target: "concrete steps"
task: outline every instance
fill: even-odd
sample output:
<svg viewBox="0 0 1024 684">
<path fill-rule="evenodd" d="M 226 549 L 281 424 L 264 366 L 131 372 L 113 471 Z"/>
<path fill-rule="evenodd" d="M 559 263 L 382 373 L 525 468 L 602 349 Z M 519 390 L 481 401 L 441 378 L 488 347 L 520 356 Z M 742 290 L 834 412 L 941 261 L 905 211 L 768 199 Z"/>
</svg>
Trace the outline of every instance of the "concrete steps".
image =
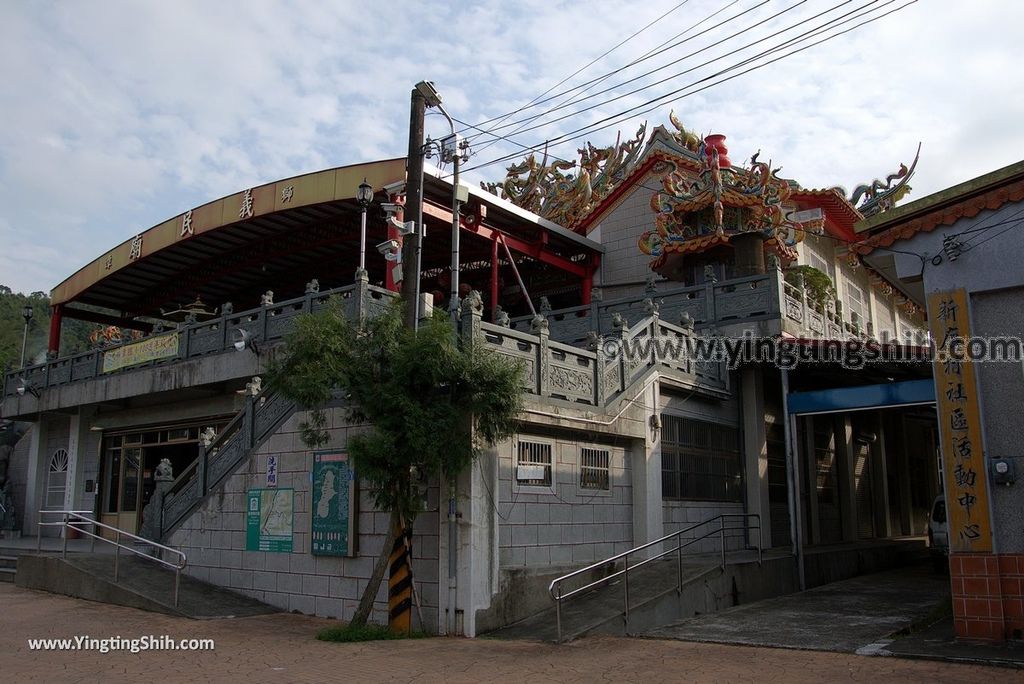
<svg viewBox="0 0 1024 684">
<path fill-rule="evenodd" d="M 14 582 L 15 580 L 17 565 L 17 556 L 6 554 L 0 554 L 0 582 Z"/>
<path fill-rule="evenodd" d="M 66 556 L 24 554 L 18 557 L 16 584 L 21 587 L 52 592 L 91 600 L 198 619 L 239 617 L 272 613 L 278 610 L 256 600 L 196 579 L 181 573 L 178 606 L 174 602 L 174 572 L 139 557 L 122 555 L 119 559 L 118 582 L 114 583 L 114 556 L 109 553 L 77 553 Z"/>
</svg>

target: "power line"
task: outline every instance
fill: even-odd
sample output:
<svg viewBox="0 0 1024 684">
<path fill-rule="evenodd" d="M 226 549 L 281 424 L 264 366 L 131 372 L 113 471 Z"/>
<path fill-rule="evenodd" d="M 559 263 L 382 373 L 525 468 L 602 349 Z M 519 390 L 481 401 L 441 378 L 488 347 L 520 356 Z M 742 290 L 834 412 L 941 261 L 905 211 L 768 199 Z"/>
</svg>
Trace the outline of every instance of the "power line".
<svg viewBox="0 0 1024 684">
<path fill-rule="evenodd" d="M 738 2 L 738 0 L 733 0 L 703 19 L 671 37 L 642 56 L 623 66 L 613 70 L 599 77 L 542 100 L 537 98 L 529 104 L 512 113 L 508 114 L 501 118 L 499 124 L 514 114 L 550 101 L 579 89 L 584 93 L 597 84 L 620 72 L 667 50 L 678 46 L 696 37 L 692 37 L 666 48 L 668 43 L 684 35 Z M 522 130 L 525 124 L 542 117 L 558 108 L 569 106 L 577 101 L 578 95 L 574 95 L 556 108 L 552 108 L 523 120 L 514 130 L 506 135 L 512 135 Z M 499 127 L 495 126 L 485 131 L 473 125 L 476 130 L 492 135 L 493 139 L 481 148 L 480 152 L 502 140 L 507 138 L 494 133 Z M 711 31 L 745 14 L 766 4 L 769 0 L 764 0 L 758 4 L 708 29 Z M 492 119 L 478 125 L 483 126 L 497 119 Z M 517 124 L 514 122 L 509 126 Z"/>
<path fill-rule="evenodd" d="M 756 28 L 804 4 L 808 0 L 801 1 L 733 34 L 661 66 L 646 72 L 628 80 L 579 99 L 571 103 L 553 108 L 535 118 L 563 109 L 571 104 L 575 104 L 610 92 L 622 86 L 634 82 L 720 45 L 740 35 Z M 618 95 L 610 99 L 564 115 L 553 120 L 523 130 L 524 133 L 543 127 L 624 98 L 656 86 L 748 48 L 781 33 L 799 26 L 803 22 L 798 22 L 776 33 L 764 37 L 718 57 L 691 68 L 629 92 Z M 491 129 L 498 130 L 520 123 L 525 123 L 527 119 Z M 822 13 L 823 14 L 832 11 L 843 4 L 847 4 L 854 0 L 845 0 L 838 5 Z M 879 0 L 871 0 L 872 3 Z"/>
<path fill-rule="evenodd" d="M 580 128 L 528 148 L 529 151 L 536 151 L 553 143 L 563 144 L 623 122 L 638 109 L 649 107 L 637 113 L 642 114 L 655 110 L 665 100 L 676 96 L 698 84 L 711 80 L 735 68 L 736 64 L 715 74 L 698 80 L 686 86 Z M 917 0 L 910 1 L 879 16 L 870 18 L 840 32 L 829 35 L 815 42 L 766 61 L 682 95 L 678 99 L 691 96 L 733 79 L 764 67 L 839 37 L 868 24 L 880 20 L 917 2 Z M 468 167 L 465 172 L 516 158 L 518 154 L 505 155 L 483 163 Z M 890 0 L 882 7 L 896 1 Z M 750 59 L 757 59 L 766 55 L 761 55 Z M 749 59 L 743 63 L 750 63 Z"/>
<path fill-rule="evenodd" d="M 500 123 L 510 117 L 535 105 L 540 99 L 604 58 L 645 31 L 689 2 L 691 0 L 684 0 L 675 6 L 605 52 L 545 91 L 525 105 L 500 117 L 496 117 L 481 123 L 480 126 L 496 121 Z"/>
</svg>

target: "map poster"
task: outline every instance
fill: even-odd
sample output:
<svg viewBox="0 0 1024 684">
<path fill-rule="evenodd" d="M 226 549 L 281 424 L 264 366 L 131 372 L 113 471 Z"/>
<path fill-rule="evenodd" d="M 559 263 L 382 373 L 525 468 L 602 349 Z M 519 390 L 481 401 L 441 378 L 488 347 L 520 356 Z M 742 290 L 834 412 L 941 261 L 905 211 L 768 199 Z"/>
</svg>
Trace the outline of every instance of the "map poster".
<svg viewBox="0 0 1024 684">
<path fill-rule="evenodd" d="M 293 551 L 293 525 L 294 489 L 251 489 L 247 493 L 246 551 L 282 552 L 289 553 Z"/>
<path fill-rule="evenodd" d="M 355 518 L 354 472 L 348 454 L 342 451 L 314 451 L 312 478 L 312 497 L 311 552 L 316 555 L 351 556 L 355 554 L 354 542 L 356 533 L 354 524 Z"/>
</svg>

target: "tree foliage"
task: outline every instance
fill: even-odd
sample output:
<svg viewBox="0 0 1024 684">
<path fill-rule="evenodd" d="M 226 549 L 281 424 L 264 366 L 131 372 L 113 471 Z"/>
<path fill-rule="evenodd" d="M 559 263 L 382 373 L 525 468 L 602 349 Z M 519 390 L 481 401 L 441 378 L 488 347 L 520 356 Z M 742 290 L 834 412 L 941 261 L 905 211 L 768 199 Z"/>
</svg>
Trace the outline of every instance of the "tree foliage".
<svg viewBox="0 0 1024 684">
<path fill-rule="evenodd" d="M 798 287 L 800 276 L 803 280 L 803 286 L 807 293 L 808 301 L 820 308 L 835 300 L 836 292 L 835 287 L 830 277 L 819 269 L 809 265 L 799 265 L 787 269 L 785 275 L 786 282 Z"/>
<path fill-rule="evenodd" d="M 411 470 L 426 478 L 460 473 L 483 449 L 513 434 L 521 404 L 521 367 L 478 345 L 467 347 L 454 335 L 449 318 L 441 312 L 415 332 L 403 326 L 400 306 L 395 302 L 385 313 L 367 322 L 363 330 L 344 317 L 339 302 L 334 301 L 326 311 L 299 317 L 294 331 L 286 340 L 285 353 L 270 366 L 269 383 L 304 408 L 311 410 L 311 417 L 303 427 L 303 439 L 311 448 L 326 443 L 324 407 L 339 388 L 345 393 L 352 422 L 370 424 L 369 431 L 348 437 L 348 449 L 360 477 L 373 485 L 375 501 L 380 510 L 398 510 L 407 521 L 415 515 L 418 498 L 408 487 Z"/>
<path fill-rule="evenodd" d="M 44 292 L 34 292 L 28 295 L 12 292 L 9 287 L 0 285 L 0 368 L 13 368 L 19 365 L 25 324 L 22 312 L 24 305 L 30 305 L 33 309 L 33 316 L 29 324 L 26 348 L 26 364 L 41 363 L 45 358 L 48 340 L 50 320 L 50 299 Z M 61 356 L 86 351 L 91 347 L 88 338 L 94 324 L 65 318 L 62 325 Z"/>
<path fill-rule="evenodd" d="M 350 626 L 364 625 L 370 613 L 398 528 L 409 528 L 422 501 L 416 482 L 444 476 L 451 481 L 486 448 L 514 434 L 522 399 L 522 367 L 478 344 L 468 344 L 456 335 L 448 317 L 439 311 L 416 332 L 404 327 L 401 302 L 396 300 L 385 312 L 361 326 L 345 317 L 339 300 L 333 300 L 327 310 L 298 317 L 294 332 L 287 337 L 284 352 L 271 365 L 268 375 L 270 385 L 309 411 L 309 419 L 301 425 L 304 442 L 312 448 L 327 442 L 325 405 L 340 391 L 345 395 L 351 422 L 369 425 L 366 432 L 348 436 L 347 447 L 360 480 L 370 485 L 377 508 L 391 512 L 388 534 Z"/>
</svg>

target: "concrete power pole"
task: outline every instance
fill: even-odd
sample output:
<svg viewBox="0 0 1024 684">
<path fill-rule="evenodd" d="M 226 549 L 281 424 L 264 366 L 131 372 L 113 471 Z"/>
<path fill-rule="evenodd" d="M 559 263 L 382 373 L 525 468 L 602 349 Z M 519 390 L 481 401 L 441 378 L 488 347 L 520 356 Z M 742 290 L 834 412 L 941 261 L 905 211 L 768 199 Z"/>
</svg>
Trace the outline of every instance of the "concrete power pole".
<svg viewBox="0 0 1024 684">
<path fill-rule="evenodd" d="M 404 239 L 402 250 L 402 269 L 403 277 L 401 290 L 405 326 L 415 329 L 418 315 L 417 284 L 419 276 L 417 272 L 417 253 L 421 249 L 422 229 L 422 208 L 424 123 L 426 104 L 426 98 L 419 87 L 412 89 L 411 96 L 410 128 L 407 164 L 406 205 L 406 217 L 416 221 L 416 230 Z"/>
</svg>

